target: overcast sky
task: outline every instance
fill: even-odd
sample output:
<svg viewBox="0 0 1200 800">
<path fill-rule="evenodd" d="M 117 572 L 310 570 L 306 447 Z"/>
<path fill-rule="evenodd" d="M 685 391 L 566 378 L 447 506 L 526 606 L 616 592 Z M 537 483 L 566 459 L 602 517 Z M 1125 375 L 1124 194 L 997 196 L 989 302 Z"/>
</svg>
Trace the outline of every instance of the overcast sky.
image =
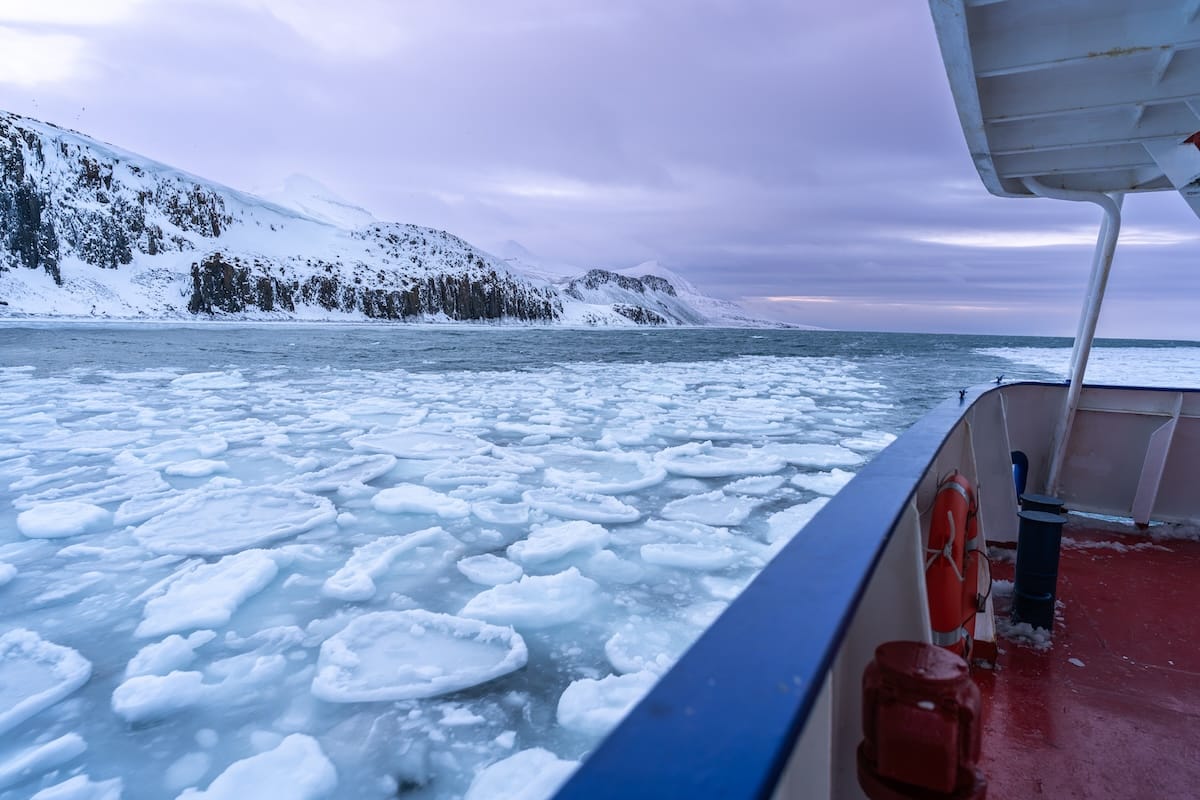
<svg viewBox="0 0 1200 800">
<path fill-rule="evenodd" d="M 795 0 L 429 0 L 0 0 L 0 108 L 56 123 L 240 189 L 277 187 L 291 173 L 307 174 L 381 218 L 444 228 L 496 253 L 516 242 L 546 262 L 621 268 L 655 258 L 707 292 L 779 320 L 853 329 L 1069 334 L 1073 331 L 1101 212 L 1089 204 L 991 198 L 983 188 L 966 153 L 925 2 L 808 3 Z M 1130 196 L 1100 335 L 1200 339 L 1200 223 L 1175 193 Z"/>
</svg>

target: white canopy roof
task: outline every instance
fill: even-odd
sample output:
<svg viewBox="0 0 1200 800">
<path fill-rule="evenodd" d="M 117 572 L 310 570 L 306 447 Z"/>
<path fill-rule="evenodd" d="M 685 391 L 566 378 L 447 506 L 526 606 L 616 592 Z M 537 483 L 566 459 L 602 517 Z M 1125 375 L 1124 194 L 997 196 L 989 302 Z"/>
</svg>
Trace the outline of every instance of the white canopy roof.
<svg viewBox="0 0 1200 800">
<path fill-rule="evenodd" d="M 930 7 L 964 133 L 982 181 L 994 195 L 1030 196 L 1022 180 L 1030 176 L 1049 187 L 1099 192 L 1179 191 L 1200 216 L 1200 145 L 1186 141 L 1200 131 L 1200 0 L 930 0 Z"/>
</svg>

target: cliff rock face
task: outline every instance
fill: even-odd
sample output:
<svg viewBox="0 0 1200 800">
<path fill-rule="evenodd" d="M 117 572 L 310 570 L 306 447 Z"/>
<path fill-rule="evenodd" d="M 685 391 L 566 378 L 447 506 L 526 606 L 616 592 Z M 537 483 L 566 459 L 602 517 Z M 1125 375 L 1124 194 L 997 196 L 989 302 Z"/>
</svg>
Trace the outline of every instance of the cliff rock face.
<svg viewBox="0 0 1200 800">
<path fill-rule="evenodd" d="M 552 291 L 535 289 L 525 291 L 510 277 L 489 269 L 480 275 L 440 273 L 406 280 L 396 287 L 386 274 L 374 274 L 375 285 L 370 284 L 358 273 L 348 282 L 341 277 L 341 265 L 307 261 L 304 265 L 317 271 L 300 278 L 301 271 L 262 258 L 248 262 L 237 256 L 221 252 L 211 254 L 191 267 L 191 290 L 187 307 L 192 314 L 235 314 L 254 309 L 266 312 L 295 312 L 298 306 L 315 306 L 330 312 L 360 312 L 368 318 L 396 320 L 417 319 L 439 314 L 460 320 L 498 320 L 507 318 L 528 321 L 553 319 L 562 311 Z"/>
<path fill-rule="evenodd" d="M 351 319 L 547 322 L 596 325 L 653 325 L 708 324 L 708 319 L 679 295 L 670 281 L 650 274 L 634 277 L 598 269 L 556 283 L 511 269 L 505 262 L 444 231 L 377 221 L 366 211 L 329 196 L 279 204 L 208 181 L 73 132 L 0 111 L 0 301 L 3 315 L 189 318 L 194 316 L 257 319 Z M 315 182 L 300 180 L 292 186 L 321 189 Z"/>
</svg>

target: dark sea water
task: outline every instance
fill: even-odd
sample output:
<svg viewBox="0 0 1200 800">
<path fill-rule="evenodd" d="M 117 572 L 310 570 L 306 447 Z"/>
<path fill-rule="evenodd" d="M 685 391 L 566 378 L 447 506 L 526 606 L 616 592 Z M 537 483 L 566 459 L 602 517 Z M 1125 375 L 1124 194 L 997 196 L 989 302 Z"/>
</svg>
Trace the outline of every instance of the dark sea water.
<svg viewBox="0 0 1200 800">
<path fill-rule="evenodd" d="M 0 367 L 32 365 L 43 376 L 79 369 L 130 370 L 167 368 L 185 371 L 241 369 L 277 369 L 304 372 L 317 368 L 352 371 L 398 370 L 411 372 L 534 371 L 556 365 L 644 363 L 650 372 L 657 363 L 711 362 L 750 356 L 842 359 L 886 384 L 897 405 L 894 423 L 901 427 L 962 387 L 991 382 L 1003 374 L 1005 380 L 1062 380 L 1064 373 L 1039 366 L 1048 350 L 1069 353 L 1070 339 L 1049 337 L 736 329 L 601 330 L 374 325 L 234 324 L 182 325 L 80 324 L 44 323 L 0 327 Z M 1095 351 L 1129 349 L 1154 353 L 1195 347 L 1191 342 L 1140 340 L 1099 340 Z M 986 350 L 1028 350 L 1036 356 L 1021 364 Z"/>
</svg>

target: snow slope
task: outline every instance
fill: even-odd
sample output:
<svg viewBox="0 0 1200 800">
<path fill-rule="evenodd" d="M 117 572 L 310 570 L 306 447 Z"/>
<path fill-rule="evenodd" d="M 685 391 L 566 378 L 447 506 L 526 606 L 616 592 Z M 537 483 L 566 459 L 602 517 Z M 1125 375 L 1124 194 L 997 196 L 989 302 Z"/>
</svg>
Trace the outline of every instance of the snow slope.
<svg viewBox="0 0 1200 800">
<path fill-rule="evenodd" d="M 679 293 L 669 280 L 595 270 L 573 279 L 520 269 L 444 231 L 376 220 L 369 212 L 339 198 L 313 179 L 294 175 L 269 200 L 220 185 L 56 126 L 0 111 L 0 317 L 197 318 L 333 320 L 502 321 L 596 325 L 755 324 L 752 320 L 689 287 Z"/>
</svg>

